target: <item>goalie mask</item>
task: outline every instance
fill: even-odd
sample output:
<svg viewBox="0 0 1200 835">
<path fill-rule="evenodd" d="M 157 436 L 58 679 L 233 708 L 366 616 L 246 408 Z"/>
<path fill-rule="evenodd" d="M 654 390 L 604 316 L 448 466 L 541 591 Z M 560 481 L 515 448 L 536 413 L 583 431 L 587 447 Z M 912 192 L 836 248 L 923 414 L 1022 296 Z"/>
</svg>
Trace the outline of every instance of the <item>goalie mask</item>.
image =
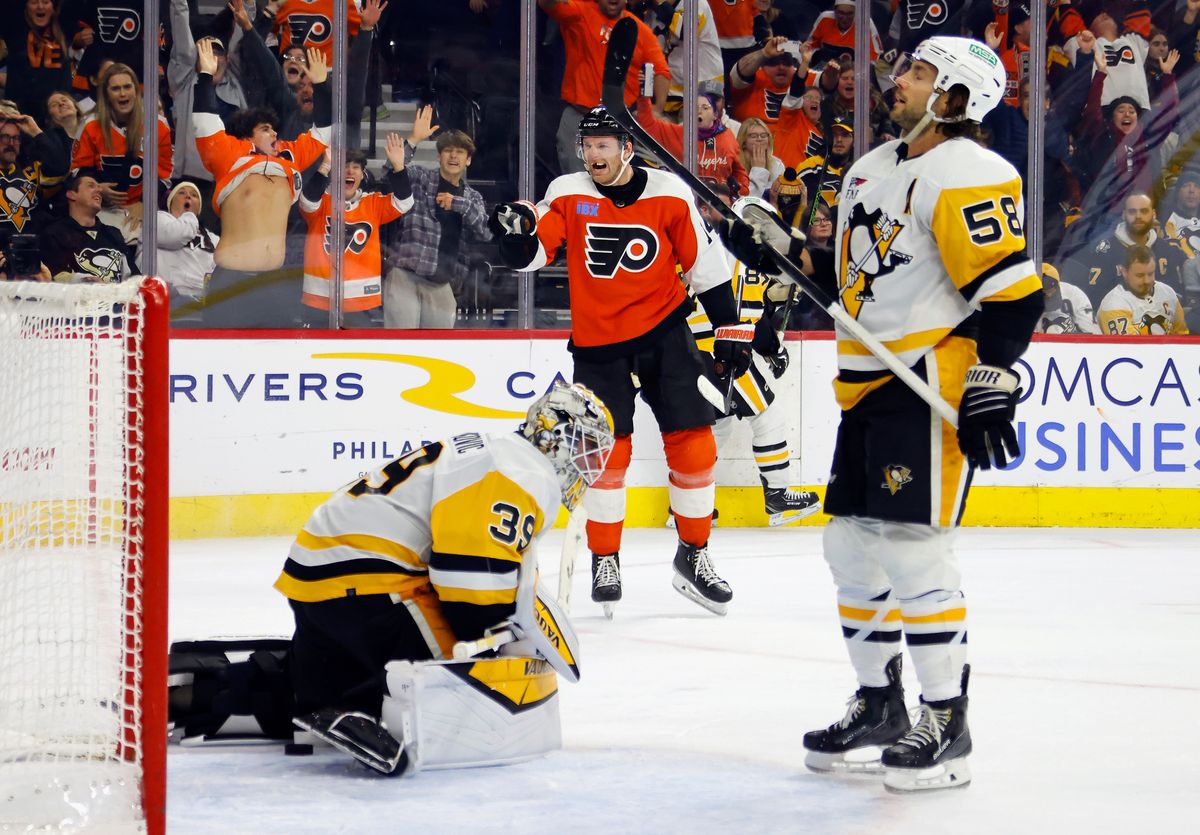
<svg viewBox="0 0 1200 835">
<path fill-rule="evenodd" d="M 935 36 L 922 41 L 913 52 L 908 54 L 898 62 L 891 76 L 893 83 L 918 61 L 932 65 L 938 72 L 933 85 L 934 93 L 925 106 L 932 120 L 940 122 L 967 121 L 980 122 L 1002 99 L 1006 86 L 1006 72 L 997 54 L 985 44 L 970 38 L 945 36 Z M 960 117 L 944 118 L 933 113 L 933 107 L 940 95 L 949 91 L 955 86 L 962 86 L 968 91 L 968 98 L 964 112 Z"/>
<path fill-rule="evenodd" d="M 558 476 L 563 504 L 569 512 L 575 508 L 587 487 L 595 483 L 603 471 L 614 442 L 613 423 L 610 413 L 597 396 L 579 383 L 569 386 L 559 383 L 531 406 L 519 431 L 550 460 Z"/>
</svg>

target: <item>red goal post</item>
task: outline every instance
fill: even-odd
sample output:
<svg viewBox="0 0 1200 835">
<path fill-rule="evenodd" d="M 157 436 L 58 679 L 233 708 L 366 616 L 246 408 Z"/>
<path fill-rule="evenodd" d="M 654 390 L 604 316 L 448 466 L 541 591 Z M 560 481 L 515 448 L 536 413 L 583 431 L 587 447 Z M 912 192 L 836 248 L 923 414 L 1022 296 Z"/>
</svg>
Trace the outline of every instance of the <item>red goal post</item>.
<svg viewBox="0 0 1200 835">
<path fill-rule="evenodd" d="M 75 828 L 161 833 L 165 831 L 167 710 L 168 402 L 168 309 L 166 285 L 155 277 L 114 284 L 0 283 L 0 577 L 0 827 Z"/>
</svg>

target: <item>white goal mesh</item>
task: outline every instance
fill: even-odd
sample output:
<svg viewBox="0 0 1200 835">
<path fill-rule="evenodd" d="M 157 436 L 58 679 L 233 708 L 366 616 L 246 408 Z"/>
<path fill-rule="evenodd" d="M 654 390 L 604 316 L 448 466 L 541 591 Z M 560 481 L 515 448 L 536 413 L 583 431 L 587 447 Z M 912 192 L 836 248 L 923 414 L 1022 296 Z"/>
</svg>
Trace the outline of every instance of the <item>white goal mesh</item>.
<svg viewBox="0 0 1200 835">
<path fill-rule="evenodd" d="M 94 831 L 147 831 L 146 780 L 163 781 L 166 775 L 147 773 L 147 750 L 157 751 L 157 740 L 147 738 L 146 713 L 159 710 L 160 640 L 147 640 L 150 573 L 147 527 L 147 496 L 168 490 L 166 483 L 147 485 L 147 456 L 167 453 L 153 448 L 152 439 L 165 436 L 165 417 L 149 408 L 159 397 L 147 392 L 148 329 L 162 327 L 155 280 L 111 285 L 0 283 L 0 573 L 0 830 Z M 154 603 L 153 622 L 165 622 L 165 613 Z"/>
</svg>

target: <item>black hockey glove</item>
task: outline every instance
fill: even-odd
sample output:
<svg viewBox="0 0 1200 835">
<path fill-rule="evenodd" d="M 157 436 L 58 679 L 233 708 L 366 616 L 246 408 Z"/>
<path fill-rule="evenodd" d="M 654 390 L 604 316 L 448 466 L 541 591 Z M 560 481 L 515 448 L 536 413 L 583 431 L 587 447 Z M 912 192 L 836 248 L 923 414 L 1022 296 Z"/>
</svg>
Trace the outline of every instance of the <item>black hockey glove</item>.
<svg viewBox="0 0 1200 835">
<path fill-rule="evenodd" d="M 757 272 L 772 275 L 778 274 L 779 270 L 774 261 L 771 248 L 760 240 L 753 227 L 740 219 L 724 219 L 717 224 L 720 237 L 727 250 L 748 268 Z"/>
<path fill-rule="evenodd" d="M 789 352 L 785 346 L 781 345 L 776 353 L 765 357 L 774 378 L 778 379 L 782 377 L 788 367 L 790 360 Z"/>
<path fill-rule="evenodd" d="M 488 228 L 499 245 L 501 257 L 508 266 L 519 269 L 528 266 L 537 253 L 538 241 L 536 236 L 537 216 L 534 208 L 527 200 L 496 204 L 488 220 Z"/>
<path fill-rule="evenodd" d="M 994 465 L 1001 469 L 1021 452 L 1013 422 L 1015 414 L 1016 403 L 1020 396 L 1019 377 L 1011 370 L 996 366 L 977 364 L 968 369 L 964 384 L 964 393 L 959 409 L 958 439 L 960 448 L 970 464 L 985 471 Z"/>
<path fill-rule="evenodd" d="M 736 379 L 747 371 L 751 362 L 752 348 L 751 344 L 754 336 L 755 326 L 749 322 L 720 326 L 715 329 L 714 358 L 714 367 L 718 377 L 723 386 L 727 386 L 731 379 Z"/>
</svg>

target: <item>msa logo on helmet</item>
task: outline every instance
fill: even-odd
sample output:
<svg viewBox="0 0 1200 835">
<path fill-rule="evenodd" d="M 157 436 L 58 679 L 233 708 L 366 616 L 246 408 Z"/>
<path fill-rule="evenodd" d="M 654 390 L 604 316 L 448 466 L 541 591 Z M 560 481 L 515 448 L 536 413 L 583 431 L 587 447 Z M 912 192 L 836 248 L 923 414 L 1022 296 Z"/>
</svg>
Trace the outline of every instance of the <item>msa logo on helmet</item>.
<svg viewBox="0 0 1200 835">
<path fill-rule="evenodd" d="M 588 224 L 586 228 L 585 248 L 587 268 L 593 277 L 606 279 L 613 278 L 619 269 L 634 273 L 645 271 L 654 261 L 660 248 L 656 235 L 648 227 L 637 225 L 614 225 Z"/>
<path fill-rule="evenodd" d="M 986 61 L 991 66 L 995 66 L 997 62 L 997 58 L 990 50 L 973 43 L 969 45 L 969 52 L 974 55 Z"/>
<path fill-rule="evenodd" d="M 137 11 L 126 8 L 101 6 L 97 8 L 97 19 L 99 35 L 102 42 L 114 45 L 118 40 L 135 40 L 139 38 L 141 33 L 141 19 Z"/>
<path fill-rule="evenodd" d="M 328 18 L 323 15 L 315 14 L 293 14 L 288 17 L 288 22 L 292 43 L 299 45 L 316 44 L 323 43 L 329 39 L 332 30 L 332 26 Z"/>
</svg>

